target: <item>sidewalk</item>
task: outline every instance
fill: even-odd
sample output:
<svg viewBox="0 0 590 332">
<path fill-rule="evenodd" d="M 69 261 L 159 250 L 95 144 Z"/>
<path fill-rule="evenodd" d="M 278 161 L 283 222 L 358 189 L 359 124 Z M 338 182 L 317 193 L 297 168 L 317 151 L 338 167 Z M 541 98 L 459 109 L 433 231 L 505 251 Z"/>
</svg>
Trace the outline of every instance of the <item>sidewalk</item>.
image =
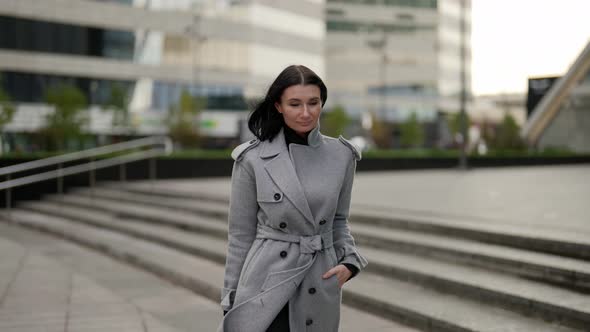
<svg viewBox="0 0 590 332">
<path fill-rule="evenodd" d="M 395 213 L 405 213 L 428 217 L 435 216 L 440 218 L 474 222 L 489 225 L 499 225 L 525 227 L 544 230 L 549 233 L 554 231 L 572 233 L 584 232 L 590 236 L 590 166 L 555 166 L 477 169 L 465 172 L 454 170 L 358 173 L 353 194 L 353 208 L 368 208 Z"/>
<path fill-rule="evenodd" d="M 587 164 L 574 166 L 546 166 L 476 169 L 467 171 L 451 170 L 394 171 L 390 172 L 357 172 L 353 189 L 351 212 L 379 214 L 391 217 L 411 217 L 431 222 L 450 222 L 485 228 L 497 228 L 503 231 L 533 231 L 540 234 L 552 235 L 556 233 L 583 238 L 590 238 L 590 168 Z M 230 178 L 205 179 L 159 180 L 155 190 L 196 194 L 229 199 Z M 149 181 L 135 183 L 140 186 L 149 187 Z"/>
<path fill-rule="evenodd" d="M 105 331 L 128 332 L 180 332 L 215 331 L 222 317 L 219 303 L 158 278 L 152 274 L 57 237 L 38 233 L 31 230 L 0 222 L 0 332 L 42 332 L 55 331 L 100 332 Z M 172 256 L 160 256 L 148 246 L 131 243 L 135 241 L 129 237 L 130 242 L 121 243 L 114 240 L 113 245 L 128 256 L 145 255 L 144 259 L 156 261 L 184 272 L 186 279 L 194 283 L 211 275 L 220 274 L 222 266 L 218 265 L 214 272 L 204 270 L 216 264 L 195 256 L 189 261 L 179 258 L 188 256 L 179 252 L 174 256 L 172 249 L 161 248 Z M 394 331 L 403 332 L 414 332 L 418 330 L 343 305 L 341 327 L 342 332 L 364 330 L 376 332 Z M 102 232 L 96 228 L 97 233 L 87 234 L 95 241 L 100 241 Z M 215 277 L 207 281 L 216 289 L 221 279 Z M 74 232 L 77 228 L 72 224 L 67 227 Z M 197 267 L 190 261 L 203 263 Z M 131 252 L 126 243 L 135 248 Z M 108 251 L 115 250 L 111 246 Z"/>
<path fill-rule="evenodd" d="M 140 332 L 149 331 L 174 332 L 176 330 L 167 326 L 114 293 L 82 275 L 75 273 L 45 256 L 36 254 L 24 247 L 13 242 L 0 238 L 0 283 L 2 290 L 2 296 L 0 304 L 0 332 L 28 332 L 45 331 L 49 332 L 78 331 L 136 331 Z"/>
<path fill-rule="evenodd" d="M 186 290 L 175 286 L 152 275 L 62 240 L 50 237 L 9 225 L 0 222 L 0 332 L 93 332 L 106 331 L 129 332 L 178 332 L 183 331 L 214 330 L 221 316 L 217 305 Z"/>
</svg>

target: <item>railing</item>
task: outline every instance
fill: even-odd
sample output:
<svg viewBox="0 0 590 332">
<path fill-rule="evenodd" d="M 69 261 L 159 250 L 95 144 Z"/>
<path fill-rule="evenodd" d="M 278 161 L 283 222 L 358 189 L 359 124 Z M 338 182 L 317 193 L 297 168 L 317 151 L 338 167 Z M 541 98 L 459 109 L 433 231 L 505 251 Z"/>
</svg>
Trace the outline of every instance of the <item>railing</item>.
<svg viewBox="0 0 590 332">
<path fill-rule="evenodd" d="M 157 168 L 155 157 L 172 153 L 172 142 L 168 136 L 154 136 L 100 147 L 32 161 L 6 167 L 0 168 L 0 176 L 5 176 L 6 180 L 0 183 L 0 191 L 4 190 L 7 215 L 9 217 L 12 204 L 12 189 L 30 184 L 53 179 L 57 179 L 57 193 L 63 196 L 63 177 L 70 175 L 89 172 L 89 184 L 93 189 L 96 182 L 95 171 L 99 169 L 119 165 L 119 181 L 126 181 L 126 164 L 135 161 L 149 159 L 149 178 L 154 181 L 157 176 Z M 14 179 L 12 174 L 53 165 L 57 165 L 57 169 Z M 152 148 L 129 152 L 123 155 L 103 159 L 95 161 L 95 157 L 106 154 L 122 152 L 127 150 L 144 148 L 150 147 Z M 84 158 L 91 158 L 90 162 L 83 164 L 62 168 L 62 163 L 78 160 Z"/>
</svg>

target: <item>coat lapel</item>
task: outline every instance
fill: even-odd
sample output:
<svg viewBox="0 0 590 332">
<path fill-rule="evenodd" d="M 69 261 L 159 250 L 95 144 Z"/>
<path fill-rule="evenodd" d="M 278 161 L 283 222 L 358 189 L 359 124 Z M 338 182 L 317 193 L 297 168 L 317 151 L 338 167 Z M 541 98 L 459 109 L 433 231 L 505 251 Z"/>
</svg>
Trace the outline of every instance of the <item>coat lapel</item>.
<svg viewBox="0 0 590 332">
<path fill-rule="evenodd" d="M 284 138 L 283 129 L 280 131 L 272 142 L 265 141 L 266 144 L 260 156 L 266 158 L 274 157 L 265 163 L 264 167 L 274 182 L 307 220 L 314 225 L 315 225 L 313 216 L 302 187 L 290 157 Z"/>
</svg>

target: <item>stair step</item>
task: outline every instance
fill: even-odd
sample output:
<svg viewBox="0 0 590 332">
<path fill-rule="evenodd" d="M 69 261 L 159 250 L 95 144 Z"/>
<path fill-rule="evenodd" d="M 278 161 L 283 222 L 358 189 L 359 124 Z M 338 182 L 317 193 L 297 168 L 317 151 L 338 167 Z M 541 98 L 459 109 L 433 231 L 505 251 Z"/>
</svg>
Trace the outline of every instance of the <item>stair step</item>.
<svg viewBox="0 0 590 332">
<path fill-rule="evenodd" d="M 19 243 L 31 251 L 45 255 L 61 263 L 69 270 L 73 271 L 77 274 L 87 276 L 102 286 L 117 294 L 133 305 L 139 310 L 153 315 L 182 332 L 193 331 L 197 325 L 201 331 L 215 331 L 222 317 L 218 304 L 189 290 L 175 285 L 155 275 L 124 262 L 119 261 L 101 253 L 64 240 L 46 233 L 13 224 L 0 221 L 0 240 L 4 238 Z M 121 329 L 95 329 L 95 331 L 106 331 L 121 332 Z M 147 331 L 153 332 L 161 330 L 147 328 Z M 37 279 L 42 282 L 43 276 L 39 275 Z M 0 264 L 3 264 L 2 258 Z"/>
<path fill-rule="evenodd" d="M 91 199 L 84 197 L 74 197 L 66 196 L 63 198 L 56 196 L 48 196 L 47 201 L 31 202 L 23 203 L 19 206 L 26 209 L 41 210 L 45 212 L 59 215 L 62 209 L 68 213 L 72 213 L 74 217 L 84 218 L 84 215 L 92 211 L 97 211 L 121 218 L 131 220 L 139 219 L 144 222 L 163 224 L 197 232 L 205 233 L 223 238 L 227 238 L 227 226 L 218 219 L 214 219 L 174 210 L 167 210 L 142 206 L 126 203 L 120 203 L 108 201 L 102 201 L 99 198 Z M 60 203 L 60 206 L 56 206 L 55 203 Z"/>
<path fill-rule="evenodd" d="M 504 309 L 490 306 L 451 295 L 442 294 L 419 286 L 369 273 L 351 283 L 347 288 L 343 290 L 343 295 L 348 297 L 350 302 L 356 305 L 390 317 L 402 317 L 414 326 L 427 331 L 478 331 L 482 332 L 513 331 L 531 331 L 540 332 L 571 331 L 571 328 L 564 327 L 556 324 L 532 319 Z"/>
<path fill-rule="evenodd" d="M 361 248 L 370 263 L 367 270 L 390 278 L 395 278 L 399 280 L 408 280 L 420 286 L 486 303 L 493 303 L 525 314 L 558 321 L 570 320 L 572 326 L 590 326 L 590 296 L 585 294 L 535 281 L 484 269 L 452 264 L 437 260 L 368 248 Z"/>
<path fill-rule="evenodd" d="M 126 262 L 134 264 L 206 297 L 218 303 L 221 292 L 221 285 L 223 278 L 223 265 L 204 260 L 152 243 L 113 232 L 27 211 L 19 210 L 13 210 L 13 216 L 19 224 L 54 234 L 99 251 Z M 355 308 L 342 305 L 341 328 L 343 332 L 358 331 L 360 326 L 369 331 L 385 331 L 418 332 L 416 330 L 382 318 Z"/>
<path fill-rule="evenodd" d="M 372 274 L 367 272 L 362 278 L 354 279 L 343 291 L 343 299 L 345 303 L 371 310 L 390 318 L 398 318 L 423 330 L 452 331 L 572 331 L 567 328 L 522 316 L 510 311 L 436 292 L 405 282 L 398 281 Z M 13 215 L 20 223 L 54 233 L 98 249 L 116 257 L 124 259 L 171 279 L 215 300 L 219 293 L 219 286 L 214 286 L 223 278 L 223 265 L 210 262 L 152 243 L 101 229 L 25 211 L 16 210 Z"/>
<path fill-rule="evenodd" d="M 197 256 L 205 258 L 220 264 L 225 264 L 225 259 L 226 241 L 220 238 L 216 238 L 209 236 L 203 236 L 207 233 L 197 232 L 188 232 L 175 227 L 169 227 L 164 224 L 146 223 L 136 219 L 125 219 L 117 218 L 112 214 L 99 211 L 91 211 L 80 208 L 67 206 L 58 207 L 46 202 L 26 205 L 25 209 L 83 223 L 96 227 L 121 233 L 172 248 Z M 202 217 L 196 216 L 195 221 L 201 221 L 205 224 L 211 222 L 206 219 L 200 220 Z"/>
<path fill-rule="evenodd" d="M 207 260 L 199 259 L 184 253 L 142 240 L 111 231 L 60 218 L 18 209 L 12 210 L 12 216 L 16 223 L 53 234 L 94 249 L 126 262 L 131 263 L 190 289 L 214 301 L 219 301 L 220 291 L 219 287 L 210 282 L 223 280 L 223 266 Z"/>
<path fill-rule="evenodd" d="M 492 225 L 468 220 L 451 220 L 434 216 L 418 216 L 398 211 L 387 211 L 383 208 L 358 206 L 353 204 L 351 208 L 351 219 L 356 224 L 364 224 L 419 232 L 465 239 L 542 252 L 580 259 L 590 260 L 590 234 L 580 232 L 576 233 L 528 227 L 518 227 L 512 224 L 503 224 L 496 221 Z M 139 182 L 117 187 L 117 183 L 106 185 L 112 190 L 117 188 L 120 193 L 125 192 L 131 197 L 135 194 L 146 196 L 163 197 L 173 197 L 183 200 L 198 200 L 200 204 L 190 208 L 195 212 L 212 213 L 223 219 L 227 219 L 228 196 L 221 193 L 207 193 L 205 189 L 197 190 L 193 184 L 183 190 L 179 189 L 180 183 L 170 179 L 169 183 L 174 185 L 173 189 L 168 187 L 164 184 L 158 186 L 158 190 L 151 190 L 149 183 Z M 175 205 L 184 205 L 182 201 Z"/>
<path fill-rule="evenodd" d="M 197 189 L 193 184 L 189 184 L 188 188 L 183 188 L 181 180 L 158 180 L 157 184 L 157 188 L 148 181 L 136 181 L 128 182 L 123 184 L 119 182 L 105 182 L 101 183 L 100 187 L 107 187 L 134 193 L 139 193 L 151 195 L 165 196 L 173 198 L 183 198 L 196 199 L 208 202 L 214 202 L 227 204 L 229 201 L 229 190 L 227 193 L 221 192 L 211 192 L 211 188 L 207 188 Z M 208 182 L 215 182 L 215 179 L 209 179 Z M 173 189 L 169 188 L 171 184 L 174 188 Z M 220 181 L 226 181 L 224 178 Z M 229 189 L 229 182 L 227 187 Z"/>
<path fill-rule="evenodd" d="M 590 323 L 590 311 L 584 311 L 583 307 L 590 309 L 590 297 L 575 292 L 512 276 L 490 271 L 474 268 L 454 265 L 429 259 L 369 248 L 362 248 L 363 252 L 371 262 L 368 271 L 373 271 L 400 279 L 409 278 L 414 283 L 421 284 L 426 287 L 433 287 L 445 292 L 465 296 L 490 303 L 495 303 L 528 314 L 533 314 L 547 318 L 571 321 L 578 325 L 586 322 Z M 225 240 L 212 238 L 204 235 L 186 232 L 161 225 L 115 220 L 108 216 L 102 218 L 95 216 L 90 218 L 93 225 L 118 231 L 163 245 L 224 264 L 226 247 Z M 80 211 L 79 220 L 84 219 L 84 211 Z M 551 304 L 558 301 L 559 305 Z"/>
<path fill-rule="evenodd" d="M 435 257 L 449 261 L 478 266 L 523 276 L 560 284 L 586 291 L 590 290 L 590 262 L 507 247 L 420 233 L 409 231 L 386 229 L 376 226 L 355 224 L 351 226 L 357 243 L 370 247 L 384 248 L 393 251 L 399 251 L 431 257 Z M 108 199 L 67 195 L 63 197 L 50 195 L 49 199 L 67 202 L 69 204 L 89 208 L 100 208 L 117 214 L 123 218 L 139 219 L 159 223 L 170 223 L 189 230 L 203 232 L 223 238 L 227 238 L 227 231 L 225 221 L 213 218 L 203 220 L 211 221 L 206 223 L 196 219 L 196 214 L 168 209 L 156 208 L 136 203 L 122 203 Z M 80 211 L 81 216 L 86 212 Z"/>
<path fill-rule="evenodd" d="M 590 263 L 586 261 L 502 246 L 420 233 L 409 231 L 386 229 L 380 227 L 354 224 L 350 227 L 357 243 L 371 247 L 411 253 L 419 255 L 472 265 L 533 278 L 537 278 L 569 287 L 578 288 L 585 291 L 590 290 Z"/>
<path fill-rule="evenodd" d="M 227 216 L 228 204 L 224 203 L 205 201 L 193 198 L 179 197 L 174 197 L 128 192 L 114 188 L 106 187 L 96 187 L 92 189 L 85 188 L 81 189 L 75 189 L 71 191 L 77 195 L 88 197 L 96 197 L 108 200 L 133 203 L 142 204 L 154 207 L 158 207 L 188 212 L 196 213 L 203 215 L 214 217 L 226 220 Z"/>
<path fill-rule="evenodd" d="M 475 220 L 464 217 L 451 219 L 447 217 L 433 216 L 423 216 L 395 211 L 389 211 L 385 208 L 375 207 L 361 207 L 353 205 L 351 209 L 352 219 L 357 223 L 395 229 L 410 230 L 489 243 L 542 252 L 580 259 L 590 260 L 590 233 L 581 230 L 577 232 L 560 230 L 554 228 L 522 226 L 518 224 L 495 220 L 491 223 L 481 220 Z"/>
</svg>

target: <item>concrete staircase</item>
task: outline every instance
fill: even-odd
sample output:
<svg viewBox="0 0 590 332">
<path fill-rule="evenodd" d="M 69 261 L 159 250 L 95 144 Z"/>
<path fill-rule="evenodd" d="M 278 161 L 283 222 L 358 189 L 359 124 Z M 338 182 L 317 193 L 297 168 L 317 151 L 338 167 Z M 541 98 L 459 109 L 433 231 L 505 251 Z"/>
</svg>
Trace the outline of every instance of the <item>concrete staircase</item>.
<svg viewBox="0 0 590 332">
<path fill-rule="evenodd" d="M 343 290 L 343 326 L 350 325 L 347 320 L 362 320 L 371 331 L 371 324 L 383 325 L 370 317 L 376 315 L 409 326 L 405 328 L 392 324 L 391 331 L 590 331 L 590 239 L 562 234 L 537 234 L 517 229 L 492 229 L 479 225 L 454 222 L 434 222 L 395 217 L 373 210 L 353 209 L 351 227 L 360 249 L 369 260 L 369 266 L 356 278 L 347 283 Z M 217 302 L 222 284 L 224 258 L 227 235 L 227 197 L 217 194 L 193 193 L 160 188 L 154 193 L 147 185 L 129 184 L 106 184 L 94 189 L 77 189 L 64 196 L 47 196 L 43 201 L 22 203 L 13 212 L 13 222 L 60 236 L 148 270 Z"/>
</svg>

